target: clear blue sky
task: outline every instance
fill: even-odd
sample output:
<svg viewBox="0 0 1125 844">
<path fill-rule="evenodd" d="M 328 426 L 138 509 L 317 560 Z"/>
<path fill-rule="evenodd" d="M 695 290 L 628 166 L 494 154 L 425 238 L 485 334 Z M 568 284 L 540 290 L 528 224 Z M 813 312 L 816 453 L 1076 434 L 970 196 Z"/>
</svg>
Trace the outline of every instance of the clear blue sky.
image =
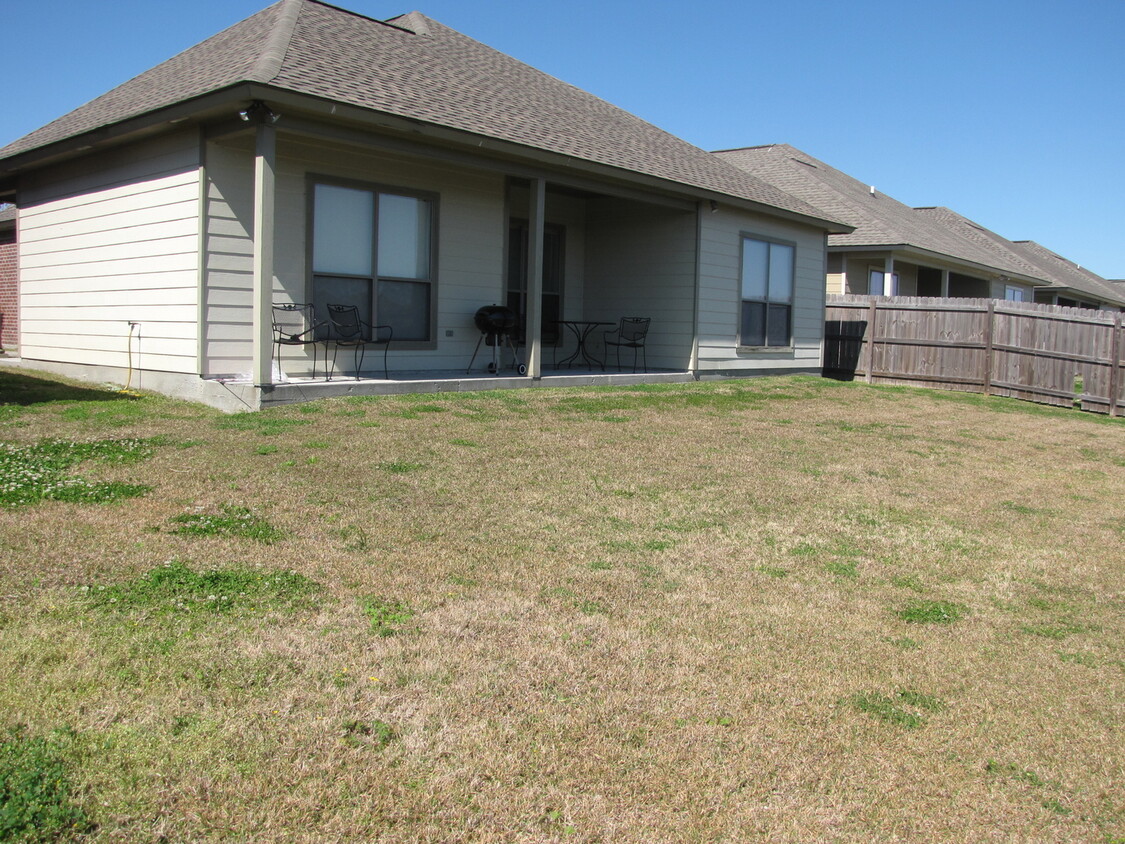
<svg viewBox="0 0 1125 844">
<path fill-rule="evenodd" d="M 345 0 L 344 7 L 380 19 L 416 9 L 476 39 L 614 103 L 705 149 L 787 142 L 910 205 L 946 205 L 1011 239 L 1033 239 L 1108 278 L 1125 277 L 1125 0 L 930 0 L 855 0 L 851 2 L 726 0 L 639 3 L 620 0 L 502 3 L 491 0 L 408 0 L 415 8 L 390 0 Z M 0 102 L 1 146 L 269 4 L 269 0 L 0 0 L 0 17 L 5 30 L 3 98 Z"/>
</svg>

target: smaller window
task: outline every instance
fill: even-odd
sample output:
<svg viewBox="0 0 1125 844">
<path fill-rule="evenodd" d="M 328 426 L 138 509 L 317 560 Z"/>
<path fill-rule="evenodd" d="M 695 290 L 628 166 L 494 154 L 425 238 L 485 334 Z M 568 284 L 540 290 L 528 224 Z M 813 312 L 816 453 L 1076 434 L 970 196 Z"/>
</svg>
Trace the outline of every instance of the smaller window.
<svg viewBox="0 0 1125 844">
<path fill-rule="evenodd" d="M 891 273 L 891 290 L 888 292 L 885 285 L 886 273 L 880 270 L 871 270 L 869 276 L 869 295 L 885 295 L 896 296 L 899 292 L 899 277 L 898 273 Z"/>
<path fill-rule="evenodd" d="M 741 306 L 739 341 L 740 346 L 767 347 L 783 347 L 791 345 L 792 311 L 795 264 L 795 246 L 788 244 L 742 237 Z"/>
<path fill-rule="evenodd" d="M 1025 292 L 1023 288 L 1011 285 L 1005 285 L 1005 300 L 1012 301 L 1017 301 L 1021 302 L 1025 301 Z"/>
</svg>

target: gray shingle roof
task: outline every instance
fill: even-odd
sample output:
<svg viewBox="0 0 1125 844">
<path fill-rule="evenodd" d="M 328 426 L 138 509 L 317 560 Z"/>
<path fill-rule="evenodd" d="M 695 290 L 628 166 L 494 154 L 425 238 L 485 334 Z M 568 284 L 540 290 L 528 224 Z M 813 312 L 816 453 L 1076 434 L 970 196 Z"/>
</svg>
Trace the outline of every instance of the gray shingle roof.
<svg viewBox="0 0 1125 844">
<path fill-rule="evenodd" d="M 1055 285 L 1086 294 L 1107 304 L 1125 306 L 1125 288 L 1119 288 L 1112 282 L 1066 259 L 1034 241 L 1013 241 L 1013 247 L 1027 260 L 1042 270 Z"/>
<path fill-rule="evenodd" d="M 961 230 L 896 200 L 787 144 L 721 151 L 716 155 L 823 210 L 827 214 L 856 227 L 853 233 L 829 235 L 829 246 L 882 249 L 898 246 L 912 247 L 989 268 L 1001 273 L 1040 279 L 1042 274 L 1013 250 L 1003 250 L 992 239 L 976 237 L 971 229 Z"/>
<path fill-rule="evenodd" d="M 823 211 L 592 95 L 488 47 L 416 12 L 381 22 L 313 0 L 282 0 L 0 150 L 1 159 L 245 82 L 252 82 L 493 138 L 772 207 L 816 219 L 827 219 Z"/>
</svg>

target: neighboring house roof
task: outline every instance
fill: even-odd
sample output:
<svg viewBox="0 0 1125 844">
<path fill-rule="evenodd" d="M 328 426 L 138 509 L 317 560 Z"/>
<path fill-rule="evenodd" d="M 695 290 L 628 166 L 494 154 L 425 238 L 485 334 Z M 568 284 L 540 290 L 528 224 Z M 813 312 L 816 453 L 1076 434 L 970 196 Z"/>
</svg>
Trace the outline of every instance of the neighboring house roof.
<svg viewBox="0 0 1125 844">
<path fill-rule="evenodd" d="M 912 248 L 1033 281 L 1040 279 L 1035 267 L 1010 249 L 1006 254 L 989 242 L 966 234 L 910 207 L 787 144 L 776 144 L 720 151 L 713 154 L 822 209 L 824 213 L 856 227 L 851 234 L 829 234 L 829 246 L 856 250 L 873 249 Z"/>
<path fill-rule="evenodd" d="M 465 132 L 669 182 L 703 192 L 735 198 L 830 224 L 829 230 L 847 230 L 817 208 L 723 162 L 708 153 L 588 93 L 552 77 L 415 12 L 381 22 L 313 0 L 282 0 L 1 149 L 0 161 L 35 150 L 214 93 L 250 83 Z"/>
<path fill-rule="evenodd" d="M 1024 257 L 1047 273 L 1054 286 L 1062 287 L 1095 298 L 1104 303 L 1119 306 L 1125 306 L 1125 287 L 1118 287 L 1112 282 L 1066 259 L 1034 241 L 1015 241 L 1013 245 Z"/>
<path fill-rule="evenodd" d="M 13 205 L 0 205 L 0 231 L 6 231 L 13 230 L 15 226 L 17 214 L 17 208 Z"/>
</svg>

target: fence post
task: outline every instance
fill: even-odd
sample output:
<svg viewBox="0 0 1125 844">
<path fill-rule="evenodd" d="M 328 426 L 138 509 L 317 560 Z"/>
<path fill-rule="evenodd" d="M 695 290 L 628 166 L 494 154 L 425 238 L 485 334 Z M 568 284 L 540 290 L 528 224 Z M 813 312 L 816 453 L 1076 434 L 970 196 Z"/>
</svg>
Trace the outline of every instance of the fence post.
<svg viewBox="0 0 1125 844">
<path fill-rule="evenodd" d="M 866 376 L 866 383 L 870 384 L 874 382 L 875 339 L 876 330 L 877 301 L 873 298 L 869 305 L 868 328 L 868 362 Z"/>
<path fill-rule="evenodd" d="M 983 381 L 983 392 L 986 396 L 991 394 L 994 350 L 993 344 L 995 309 L 995 300 L 990 300 L 987 306 L 987 320 L 985 332 L 984 374 Z"/>
<path fill-rule="evenodd" d="M 1121 387 L 1120 368 L 1119 363 L 1121 352 L 1122 315 L 1119 311 L 1114 317 L 1111 340 L 1109 384 L 1109 416 L 1114 417 L 1118 416 L 1117 409 Z"/>
</svg>

